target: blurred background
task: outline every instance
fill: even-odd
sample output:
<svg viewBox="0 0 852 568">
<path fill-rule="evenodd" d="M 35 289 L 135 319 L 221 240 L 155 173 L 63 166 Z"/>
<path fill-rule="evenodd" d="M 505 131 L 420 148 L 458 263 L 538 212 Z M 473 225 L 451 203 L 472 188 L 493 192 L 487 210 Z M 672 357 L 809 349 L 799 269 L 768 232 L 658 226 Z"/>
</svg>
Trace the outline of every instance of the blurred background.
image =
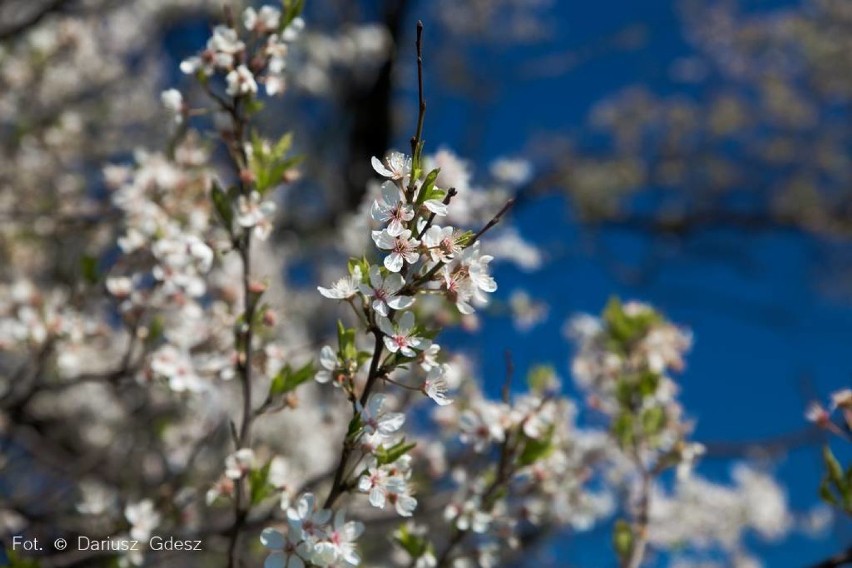
<svg viewBox="0 0 852 568">
<path fill-rule="evenodd" d="M 684 405 L 697 422 L 695 438 L 709 447 L 700 470 L 709 479 L 727 481 L 731 459 L 752 458 L 776 474 L 794 511 L 811 515 L 822 473 L 819 436 L 802 417 L 806 404 L 852 383 L 852 4 L 847 0 L 721 0 L 573 2 L 558 0 L 307 0 L 305 16 L 308 25 L 285 98 L 267 102 L 265 125 L 273 133 L 292 129 L 304 156 L 303 179 L 281 196 L 278 241 L 292 257 L 283 274 L 293 286 L 311 290 L 325 275 L 316 259 L 341 254 L 327 227 L 343 227 L 360 204 L 371 173 L 369 158 L 392 148 L 406 149 L 416 117 L 415 21 L 423 19 L 427 104 L 425 137 L 432 150 L 445 149 L 443 168 L 457 168 L 472 190 L 499 182 L 517 197 L 512 226 L 501 237 L 515 260 L 495 269 L 500 287 L 478 333 L 450 330 L 445 338 L 478 361 L 489 392 L 498 394 L 504 373 L 503 349 L 510 349 L 517 369 L 552 364 L 572 391 L 565 321 L 576 312 L 599 312 L 611 295 L 648 301 L 694 332 L 695 343 L 682 378 Z M 126 160 L 138 146 L 162 146 L 170 128 L 158 103 L 160 90 L 173 86 L 193 90 L 177 65 L 204 45 L 222 3 L 191 0 L 5 0 L 0 11 L 0 274 L 16 265 L 55 281 L 78 279 L 81 258 L 97 248 L 106 211 L 101 169 L 106 162 Z M 835 552 L 852 542 L 850 522 L 839 518 L 775 542 L 755 538 L 748 546 L 767 566 L 805 566 Z M 607 528 L 579 537 L 562 535 L 523 565 L 613 566 Z"/>
</svg>

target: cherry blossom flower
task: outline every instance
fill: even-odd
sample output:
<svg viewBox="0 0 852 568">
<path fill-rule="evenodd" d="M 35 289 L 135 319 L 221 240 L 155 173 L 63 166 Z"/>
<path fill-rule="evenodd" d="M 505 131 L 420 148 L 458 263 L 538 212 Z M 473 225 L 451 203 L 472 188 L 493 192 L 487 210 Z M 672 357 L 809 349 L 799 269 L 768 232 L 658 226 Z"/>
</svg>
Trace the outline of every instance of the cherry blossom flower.
<svg viewBox="0 0 852 568">
<path fill-rule="evenodd" d="M 388 501 L 393 504 L 398 515 L 402 517 L 411 517 L 416 509 L 417 503 L 417 499 L 410 494 L 407 489 L 401 492 L 396 492 L 388 494 Z"/>
<path fill-rule="evenodd" d="M 275 203 L 271 201 L 262 201 L 259 192 L 253 191 L 248 198 L 242 195 L 238 197 L 237 214 L 236 218 L 239 225 L 247 229 L 253 229 L 255 236 L 261 240 L 266 240 L 272 231 L 272 217 L 276 209 Z"/>
<path fill-rule="evenodd" d="M 386 347 L 392 354 L 398 352 L 407 357 L 416 357 L 417 354 L 415 350 L 421 350 L 429 347 L 430 341 L 422 338 L 415 335 L 415 324 L 414 315 L 411 311 L 403 313 L 397 322 L 391 323 L 389 319 L 381 316 L 377 317 L 379 327 L 383 334 L 385 335 L 383 339 Z"/>
<path fill-rule="evenodd" d="M 217 53 L 231 55 L 233 61 L 233 56 L 245 50 L 245 44 L 240 40 L 236 30 L 227 26 L 221 25 L 214 26 L 213 34 L 209 40 L 207 46 L 209 50 Z"/>
<path fill-rule="evenodd" d="M 444 406 L 452 404 L 453 400 L 446 398 L 446 393 L 448 389 L 448 385 L 444 375 L 444 371 L 443 367 L 437 366 L 431 368 L 427 377 L 421 387 L 421 391 L 425 394 L 440 406 Z"/>
<path fill-rule="evenodd" d="M 390 309 L 397 310 L 401 310 L 410 306 L 414 302 L 414 298 L 410 296 L 397 296 L 396 293 L 403 287 L 405 282 L 399 274 L 395 273 L 391 273 L 386 277 L 382 276 L 379 267 L 371 265 L 369 273 L 370 285 L 362 284 L 360 286 L 361 293 L 368 297 L 374 298 L 370 306 L 381 316 L 387 317 Z"/>
<path fill-rule="evenodd" d="M 204 389 L 204 383 L 196 372 L 189 354 L 172 345 L 166 344 L 159 348 L 152 357 L 150 363 L 151 372 L 156 376 L 168 380 L 170 388 L 176 392 L 192 391 L 198 392 Z"/>
<path fill-rule="evenodd" d="M 342 278 L 333 283 L 331 288 L 317 287 L 320 294 L 327 298 L 331 299 L 344 300 L 352 298 L 359 290 L 359 286 L 362 280 L 361 270 L 359 266 L 355 266 L 351 275 Z"/>
<path fill-rule="evenodd" d="M 281 456 L 276 456 L 271 460 L 267 479 L 269 484 L 281 493 L 280 508 L 286 511 L 290 505 L 290 495 L 289 491 L 291 470 L 287 459 Z"/>
<path fill-rule="evenodd" d="M 233 67 L 235 56 L 245 49 L 245 44 L 240 40 L 236 31 L 228 26 L 219 25 L 214 28 L 212 36 L 208 41 L 206 50 L 199 56 L 193 56 L 183 61 L 180 66 L 181 71 L 188 75 L 200 72 L 207 76 L 214 74 L 217 69 L 229 70 Z"/>
<path fill-rule="evenodd" d="M 164 106 L 173 117 L 176 124 L 180 124 L 184 121 L 185 106 L 182 94 L 176 89 L 169 89 L 161 92 L 161 100 Z"/>
<path fill-rule="evenodd" d="M 340 362 L 334 349 L 329 346 L 325 346 L 321 349 L 319 361 L 321 368 L 315 375 L 315 379 L 318 383 L 325 384 L 332 380 L 340 371 Z M 333 382 L 335 387 L 341 386 L 337 380 Z"/>
<path fill-rule="evenodd" d="M 437 356 L 441 348 L 439 344 L 433 343 L 418 354 L 417 359 L 420 366 L 424 371 L 429 372 L 434 367 L 439 365 L 437 358 Z"/>
<path fill-rule="evenodd" d="M 136 503 L 129 504 L 125 507 L 124 516 L 131 526 L 130 533 L 131 538 L 137 540 L 147 540 L 150 536 L 152 531 L 160 524 L 161 516 L 156 510 L 153 503 L 150 499 L 145 499 Z"/>
<path fill-rule="evenodd" d="M 384 163 L 374 156 L 371 161 L 373 167 L 376 172 L 383 177 L 396 181 L 404 180 L 404 178 L 410 174 L 412 162 L 411 158 L 402 153 L 394 151 L 389 154 Z"/>
<path fill-rule="evenodd" d="M 834 392 L 831 396 L 831 400 L 829 408 L 832 412 L 838 408 L 842 408 L 852 410 L 852 389 L 846 388 Z"/>
<path fill-rule="evenodd" d="M 450 503 L 445 509 L 444 516 L 445 520 L 452 522 L 461 531 L 471 531 L 475 533 L 485 533 L 492 521 L 492 516 L 481 510 L 481 501 L 478 496 L 474 496 L 466 500 L 460 505 L 456 503 Z"/>
<path fill-rule="evenodd" d="M 387 397 L 383 394 L 379 393 L 371 396 L 367 402 L 366 407 L 361 406 L 360 402 L 356 402 L 356 407 L 360 415 L 364 433 L 367 435 L 378 433 L 384 436 L 392 434 L 401 428 L 405 421 L 405 414 L 393 412 L 383 414 L 382 410 Z"/>
<path fill-rule="evenodd" d="M 471 303 L 475 290 L 465 272 L 453 269 L 446 264 L 440 271 L 442 282 L 442 287 L 447 295 L 447 299 L 455 304 L 460 313 L 467 315 L 475 313 L 475 310 Z"/>
<path fill-rule="evenodd" d="M 459 417 L 460 438 L 463 443 L 472 444 L 475 452 L 482 452 L 493 442 L 503 442 L 505 438 L 505 431 L 502 418 L 504 408 L 482 400 L 474 409 L 466 409 Z"/>
<path fill-rule="evenodd" d="M 466 269 L 468 276 L 479 291 L 490 293 L 496 291 L 497 285 L 495 281 L 488 273 L 488 264 L 493 260 L 493 256 L 481 254 L 480 247 L 480 243 L 476 242 L 471 246 L 465 249 L 460 258 L 460 266 Z"/>
<path fill-rule="evenodd" d="M 243 477 L 256 466 L 256 459 L 254 451 L 249 448 L 242 448 L 231 454 L 225 459 L 225 476 L 230 479 L 237 480 Z"/>
<path fill-rule="evenodd" d="M 397 493 L 405 489 L 405 480 L 401 477 L 389 474 L 386 468 L 374 466 L 368 468 L 367 472 L 358 479 L 358 490 L 369 495 L 368 500 L 372 506 L 380 509 L 384 509 L 387 502 L 387 498 L 390 493 Z"/>
<path fill-rule="evenodd" d="M 133 282 L 131 278 L 125 277 L 110 277 L 106 279 L 105 286 L 108 292 L 113 296 L 120 299 L 127 298 L 133 290 Z"/>
<path fill-rule="evenodd" d="M 282 39 L 288 42 L 292 42 L 296 40 L 304 29 L 305 27 L 305 23 L 304 19 L 300 17 L 295 17 L 284 31 L 282 35 Z"/>
<path fill-rule="evenodd" d="M 388 223 L 386 230 L 389 236 L 396 237 L 402 234 L 405 229 L 405 223 L 412 220 L 414 216 L 414 210 L 412 206 L 404 202 L 402 195 L 398 187 L 390 181 L 385 181 L 381 187 L 382 198 L 374 201 L 371 208 L 371 216 L 373 220 L 383 223 Z"/>
<path fill-rule="evenodd" d="M 304 568 L 305 564 L 303 558 L 309 557 L 310 553 L 309 549 L 306 543 L 300 541 L 294 537 L 292 532 L 288 532 L 287 537 L 277 530 L 270 528 L 265 528 L 260 535 L 260 540 L 264 547 L 271 551 L 264 563 L 264 568 Z"/>
<path fill-rule="evenodd" d="M 423 202 L 423 206 L 430 212 L 435 214 L 437 216 L 444 216 L 448 215 L 448 205 L 441 200 L 437 199 L 428 199 Z"/>
<path fill-rule="evenodd" d="M 280 22 L 281 11 L 271 6 L 263 5 L 258 12 L 252 7 L 247 7 L 243 13 L 243 23 L 246 29 L 261 34 L 269 33 L 277 30 Z"/>
<path fill-rule="evenodd" d="M 256 81 L 251 71 L 244 65 L 240 65 L 235 69 L 230 71 L 226 77 L 227 86 L 225 91 L 228 95 L 233 97 L 256 94 L 258 89 Z"/>
<path fill-rule="evenodd" d="M 805 412 L 805 418 L 809 421 L 821 427 L 825 427 L 830 424 L 831 421 L 829 412 L 819 403 L 814 401 L 809 403 Z"/>
<path fill-rule="evenodd" d="M 441 227 L 437 225 L 433 225 L 423 235 L 423 243 L 428 249 L 431 259 L 436 262 L 442 262 L 446 263 L 450 261 L 463 251 L 459 241 L 459 234 L 455 231 L 453 227 Z"/>
<path fill-rule="evenodd" d="M 321 534 L 322 527 L 328 523 L 331 518 L 332 512 L 326 509 L 317 509 L 316 497 L 311 493 L 304 493 L 296 502 L 296 506 L 292 507 L 287 510 L 287 516 L 290 533 L 302 540 L 313 539 Z"/>
<path fill-rule="evenodd" d="M 336 563 L 341 562 L 343 566 L 350 567 L 360 566 L 361 560 L 355 542 L 364 530 L 364 525 L 357 521 L 345 522 L 345 512 L 339 509 L 335 515 L 333 528 L 328 532 L 327 539 L 315 544 L 313 553 L 311 558 L 312 562 L 325 566 L 337 565 Z"/>
<path fill-rule="evenodd" d="M 680 461 L 677 466 L 676 470 L 676 474 L 679 480 L 684 480 L 689 477 L 698 458 L 706 452 L 705 445 L 698 443 L 685 443 L 681 449 L 680 454 Z"/>
<path fill-rule="evenodd" d="M 384 258 L 384 266 L 392 272 L 400 272 L 404 263 L 413 264 L 419 260 L 420 256 L 418 249 L 420 241 L 413 238 L 411 230 L 406 229 L 396 236 L 391 235 L 387 229 L 372 232 L 372 237 L 376 245 L 379 249 L 391 251 L 389 255 Z"/>
</svg>

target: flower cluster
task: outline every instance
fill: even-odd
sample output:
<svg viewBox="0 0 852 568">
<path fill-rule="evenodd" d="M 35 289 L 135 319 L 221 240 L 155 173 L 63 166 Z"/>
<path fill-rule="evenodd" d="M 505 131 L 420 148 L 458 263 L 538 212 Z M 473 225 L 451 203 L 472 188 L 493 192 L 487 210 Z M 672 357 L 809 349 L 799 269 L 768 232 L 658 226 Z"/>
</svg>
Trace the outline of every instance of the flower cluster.
<svg viewBox="0 0 852 568">
<path fill-rule="evenodd" d="M 383 371 L 387 373 L 406 360 L 417 359 L 429 374 L 422 382 L 422 391 L 441 404 L 446 403 L 442 369 L 433 358 L 440 348 L 417 327 L 414 309 L 416 298 L 422 294 L 442 295 L 462 313 L 472 313 L 475 305 L 485 305 L 488 300 L 486 293 L 495 292 L 497 285 L 489 273 L 490 256 L 482 254 L 479 243 L 471 233 L 435 224 L 436 218 L 447 215 L 449 203 L 456 190 L 436 187 L 439 169 L 426 174 L 418 167 L 413 169 L 414 159 L 397 152 L 391 152 L 385 160 L 372 159 L 375 172 L 385 178 L 380 197 L 375 200 L 370 211 L 370 217 L 384 228 L 372 231 L 372 238 L 377 248 L 384 256 L 380 265 L 361 260 L 350 261 L 349 275 L 338 280 L 329 287 L 318 287 L 319 292 L 327 298 L 348 301 L 367 325 L 373 327 L 389 354 L 395 358 Z M 318 381 L 327 382 L 333 378 L 335 386 L 348 385 L 350 396 L 354 396 L 355 377 L 362 362 L 370 357 L 370 353 L 360 353 L 342 331 L 337 353 L 330 347 L 323 348 L 320 360 L 322 369 L 317 376 Z"/>
<path fill-rule="evenodd" d="M 444 519 L 463 540 L 461 544 L 450 541 L 441 556 L 435 553 L 433 544 L 441 541 L 436 538 L 406 534 L 403 545 L 412 557 L 427 566 L 429 556 L 475 558 L 480 565 L 496 565 L 505 554 L 517 549 L 525 538 L 547 525 L 569 526 L 576 530 L 586 530 L 611 513 L 614 505 L 612 495 L 591 488 L 592 473 L 607 454 L 607 439 L 598 433 L 576 427 L 576 409 L 572 402 L 559 394 L 560 383 L 551 369 L 540 366 L 528 375 L 529 393 L 511 397 L 499 402 L 486 399 L 474 384 L 452 385 L 460 389 L 456 405 L 434 409 L 434 419 L 441 429 L 441 444 L 450 453 L 439 460 L 432 459 L 431 476 L 437 481 L 447 475 L 457 489 L 444 509 Z M 413 555 L 411 543 L 416 538 L 430 544 L 420 548 L 423 556 Z"/>
<path fill-rule="evenodd" d="M 745 549 L 746 537 L 751 531 L 767 541 L 776 541 L 790 532 L 794 521 L 784 491 L 770 475 L 740 463 L 732 471 L 733 485 L 725 485 L 694 476 L 680 482 L 672 492 L 660 486 L 654 487 L 650 500 L 649 523 L 649 539 L 651 544 L 663 549 L 676 549 L 688 542 L 693 550 L 690 554 L 694 562 L 699 557 L 710 558 L 722 551 L 731 556 L 733 566 L 761 566 Z"/>
<path fill-rule="evenodd" d="M 356 521 L 346 521 L 342 511 L 338 511 L 332 519 L 332 511 L 318 507 L 315 496 L 311 493 L 305 493 L 298 498 L 294 507 L 287 509 L 287 519 L 288 527 L 286 535 L 272 528 L 265 529 L 260 537 L 263 545 L 271 551 L 264 564 L 266 568 L 300 568 L 308 565 L 320 567 L 352 567 L 360 565 L 361 560 L 355 542 L 364 530 L 363 524 Z"/>
<path fill-rule="evenodd" d="M 691 347 L 691 333 L 668 322 L 650 306 L 636 302 L 622 303 L 615 299 L 608 304 L 601 319 L 585 316 L 572 319 L 567 331 L 578 343 L 577 353 L 572 362 L 572 371 L 578 386 L 586 392 L 589 405 L 610 417 L 612 433 L 624 451 L 639 458 L 645 465 L 672 459 L 681 466 L 681 473 L 686 474 L 693 458 L 703 450 L 684 441 L 692 426 L 684 420 L 682 408 L 677 400 L 678 386 L 669 373 L 681 371 L 684 366 L 683 355 Z"/>
<path fill-rule="evenodd" d="M 199 149 L 194 138 L 189 137 L 179 146 L 172 161 L 161 154 L 137 153 L 137 167 L 109 166 L 104 174 L 113 191 L 113 204 L 122 212 L 125 223 L 124 231 L 117 241 L 122 254 L 112 268 L 105 284 L 107 291 L 115 299 L 128 327 L 146 330 L 145 341 L 154 349 L 140 379 L 165 379 L 175 391 L 199 391 L 205 388 L 205 378 L 230 378 L 233 366 L 229 355 L 233 344 L 231 336 L 210 324 L 210 319 L 226 323 L 230 309 L 226 302 L 218 301 L 208 306 L 210 292 L 208 278 L 212 268 L 218 239 L 210 196 L 213 176 L 204 165 L 208 155 Z M 192 216 L 184 216 L 183 211 L 193 211 Z"/>
<path fill-rule="evenodd" d="M 278 8 L 264 6 L 258 11 L 251 7 L 245 9 L 242 16 L 243 26 L 250 35 L 250 42 L 259 44 L 253 55 L 248 52 L 246 43 L 241 39 L 238 30 L 230 25 L 217 25 L 202 52 L 183 61 L 180 67 L 184 73 L 198 76 L 203 82 L 217 74 L 225 74 L 227 96 L 234 97 L 254 96 L 258 91 L 258 82 L 264 85 L 268 96 L 279 95 L 285 90 L 284 73 L 289 44 L 295 40 L 304 27 L 304 21 L 292 11 L 284 14 Z"/>
<path fill-rule="evenodd" d="M 343 446 L 341 460 L 326 506 L 332 505 L 342 492 L 352 489 L 367 495 L 370 505 L 381 510 L 391 505 L 400 517 L 412 517 L 417 505 L 411 484 L 412 462 L 410 451 L 416 446 L 398 435 L 406 416 L 402 413 L 387 410 L 394 403 L 385 394 L 372 392 L 379 380 L 425 394 L 441 408 L 450 405 L 445 367 L 435 358 L 440 351 L 430 332 L 417 322 L 416 309 L 419 295 L 442 296 L 463 313 L 473 313 L 475 305 L 486 305 L 488 293 L 497 290 L 488 268 L 491 257 L 481 253 L 478 235 L 434 223 L 438 217 L 445 217 L 456 189 L 436 186 L 440 170 L 424 171 L 420 143 L 414 157 L 391 151 L 385 160 L 371 159 L 375 172 L 385 179 L 379 196 L 371 205 L 369 217 L 382 228 L 370 231 L 382 260 L 374 264 L 365 258 L 349 261 L 349 274 L 328 287 L 317 287 L 323 297 L 348 302 L 365 330 L 375 337 L 373 352 L 361 350 L 357 328 L 348 328 L 339 322 L 337 349 L 325 345 L 320 352 L 320 369 L 315 376 L 318 383 L 332 383 L 343 390 L 353 405 L 353 415 Z M 423 373 L 418 386 L 403 383 L 417 376 L 407 364 L 414 362 Z M 304 542 L 281 538 L 276 543 L 288 547 L 295 553 Z"/>
</svg>

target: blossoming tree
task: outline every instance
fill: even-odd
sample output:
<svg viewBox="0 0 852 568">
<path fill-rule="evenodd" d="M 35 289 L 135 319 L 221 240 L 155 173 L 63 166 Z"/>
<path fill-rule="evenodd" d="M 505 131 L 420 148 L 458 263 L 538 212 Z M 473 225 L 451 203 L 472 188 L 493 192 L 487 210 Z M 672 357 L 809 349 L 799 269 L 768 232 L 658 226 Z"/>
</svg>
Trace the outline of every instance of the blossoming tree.
<svg viewBox="0 0 852 568">
<path fill-rule="evenodd" d="M 608 563 L 637 568 L 664 556 L 678 567 L 720 557 L 726 565 L 755 566 L 747 535 L 777 539 L 795 528 L 783 491 L 766 472 L 742 463 L 734 469 L 732 485 L 709 481 L 692 471 L 705 448 L 692 439 L 692 423 L 679 401 L 678 379 L 693 336 L 646 303 L 611 300 L 599 317 L 577 316 L 567 328 L 577 347 L 570 367 L 582 401 L 567 396 L 555 370 L 537 366 L 518 379 L 508 351 L 500 397 L 490 398 L 469 359 L 443 340 L 444 327 L 476 328 L 497 287 L 490 265 L 503 258 L 528 263 L 532 255 L 506 225 L 512 205 L 508 188 L 526 177 L 524 164 L 502 162 L 492 192 L 472 191 L 463 162 L 451 153 L 427 148 L 422 25 L 416 31 L 418 111 L 415 131 L 405 151 L 390 150 L 368 161 L 372 178 L 355 213 L 329 232 L 337 247 L 308 291 L 281 277 L 297 252 L 310 257 L 311 241 L 295 252 L 275 241 L 282 192 L 291 201 L 300 175 L 299 132 L 273 135 L 265 127 L 264 101 L 286 93 L 299 62 L 292 57 L 305 32 L 302 0 L 285 0 L 279 5 L 225 10 L 201 51 L 180 63 L 180 71 L 194 80 L 193 89 L 166 89 L 160 97 L 172 126 L 162 151 L 140 149 L 121 163 L 104 165 L 110 220 L 76 236 L 87 252 L 79 266 L 63 271 L 14 239 L 0 292 L 0 442 L 3 446 L 0 518 L 4 535 L 36 535 L 53 547 L 6 552 L 11 566 L 203 566 L 332 567 L 365 566 L 463 567 L 520 564 L 556 531 L 576 537 L 602 525 L 613 533 Z M 849 512 L 850 478 L 827 450 L 824 498 Z M 821 407 L 808 412 L 819 425 L 848 436 Z M 54 223 L 77 222 L 86 215 L 77 209 L 56 212 Z M 831 410 L 849 413 L 848 391 L 834 395 Z M 37 51 L 61 50 L 52 37 L 24 46 Z M 71 115 L 61 126 L 86 138 Z M 67 191 L 86 193 L 79 177 L 72 177 Z M 78 543 L 65 551 L 60 538 Z"/>
</svg>

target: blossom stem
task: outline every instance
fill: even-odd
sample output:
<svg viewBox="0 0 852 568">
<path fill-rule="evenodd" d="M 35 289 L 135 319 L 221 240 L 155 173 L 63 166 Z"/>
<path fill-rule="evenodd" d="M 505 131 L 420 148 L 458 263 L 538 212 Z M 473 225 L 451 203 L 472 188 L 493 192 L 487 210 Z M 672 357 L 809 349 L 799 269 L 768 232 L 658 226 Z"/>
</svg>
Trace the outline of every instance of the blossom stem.
<svg viewBox="0 0 852 568">
<path fill-rule="evenodd" d="M 243 309 L 242 324 L 238 332 L 237 343 L 241 351 L 237 358 L 237 370 L 241 381 L 242 393 L 242 420 L 236 442 L 237 450 L 251 447 L 251 429 L 255 414 L 252 410 L 252 358 L 253 326 L 257 301 L 256 296 L 251 289 L 251 253 L 252 235 L 251 231 L 245 231 L 241 238 L 235 239 L 242 266 Z M 239 554 L 241 534 L 250 510 L 251 504 L 248 500 L 246 481 L 244 477 L 237 481 L 235 489 L 234 508 L 234 524 L 229 543 L 228 568 L 238 568 L 240 564 Z M 229 146 L 230 154 L 237 172 L 241 171 L 247 162 L 244 147 L 245 124 L 240 112 L 237 99 L 233 104 L 219 102 L 231 115 L 234 135 Z M 240 178 L 240 194 L 246 195 L 250 194 L 250 187 Z"/>
<path fill-rule="evenodd" d="M 336 501 L 344 491 L 346 487 L 346 469 L 353 448 L 350 438 L 344 440 L 340 459 L 334 475 L 332 486 L 322 508 L 329 509 Z M 367 380 L 362 394 L 360 400 L 362 406 L 366 404 L 370 393 L 377 379 L 380 375 L 379 370 L 379 365 L 383 352 L 384 348 L 382 340 L 382 333 L 377 328 L 373 328 L 372 331 L 375 337 L 375 343 Z"/>
<path fill-rule="evenodd" d="M 419 108 L 417 125 L 415 134 L 411 139 L 411 154 L 415 165 L 420 165 L 420 152 L 422 145 L 422 135 L 425 118 L 426 106 L 424 94 L 422 46 L 422 39 L 423 25 L 422 21 L 418 21 L 417 25 L 416 40 L 417 63 L 418 75 L 418 88 Z M 416 181 L 413 174 L 409 182 L 408 192 L 413 195 Z"/>
<path fill-rule="evenodd" d="M 651 489 L 652 474 L 642 466 L 641 489 L 639 508 L 633 527 L 633 544 L 630 549 L 630 553 L 622 564 L 623 568 L 639 568 L 644 559 L 648 541 L 648 529 Z"/>
<path fill-rule="evenodd" d="M 515 197 L 509 199 L 493 218 L 474 235 L 467 245 L 467 246 L 471 246 L 483 235 L 497 224 L 502 218 L 512 207 L 515 203 Z"/>
</svg>

